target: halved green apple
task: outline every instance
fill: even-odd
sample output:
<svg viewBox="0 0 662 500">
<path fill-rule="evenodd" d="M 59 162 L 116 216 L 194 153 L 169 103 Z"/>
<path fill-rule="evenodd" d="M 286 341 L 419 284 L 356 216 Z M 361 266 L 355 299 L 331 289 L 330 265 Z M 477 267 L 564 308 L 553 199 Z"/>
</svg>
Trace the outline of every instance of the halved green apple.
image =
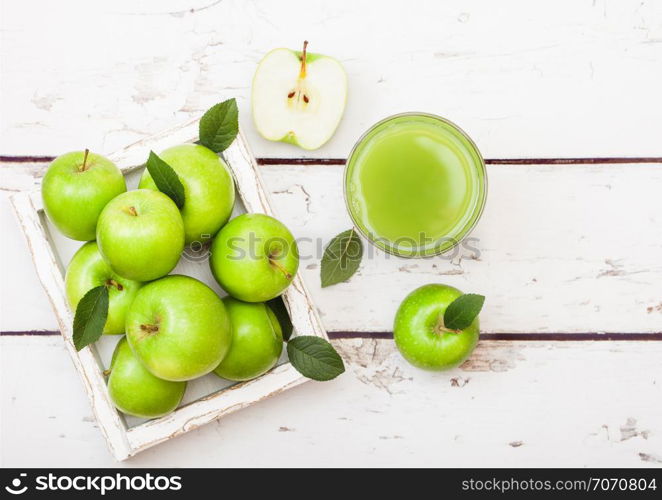
<svg viewBox="0 0 662 500">
<path fill-rule="evenodd" d="M 254 121 L 258 132 L 267 140 L 287 142 L 308 150 L 314 150 L 326 143 L 333 135 L 343 115 L 347 93 L 347 78 L 344 68 L 337 60 L 323 55 L 307 53 L 307 40 L 301 52 L 283 48 L 273 50 L 266 55 L 259 64 L 254 77 L 252 87 L 252 109 Z"/>
</svg>

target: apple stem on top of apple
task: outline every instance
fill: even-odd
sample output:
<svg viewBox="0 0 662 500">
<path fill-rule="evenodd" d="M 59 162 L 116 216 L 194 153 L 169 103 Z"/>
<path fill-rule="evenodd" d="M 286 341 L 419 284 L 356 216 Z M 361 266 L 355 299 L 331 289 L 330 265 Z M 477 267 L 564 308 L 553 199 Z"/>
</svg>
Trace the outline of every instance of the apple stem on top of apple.
<svg viewBox="0 0 662 500">
<path fill-rule="evenodd" d="M 303 43 L 303 49 L 301 59 L 301 69 L 299 77 L 300 79 L 304 79 L 306 76 L 306 68 L 307 48 L 308 42 L 306 39 Z"/>
<path fill-rule="evenodd" d="M 86 148 L 84 151 L 84 156 L 82 164 L 79 166 L 78 171 L 81 172 L 85 172 L 87 169 L 87 161 L 89 153 L 89 149 Z"/>
<path fill-rule="evenodd" d="M 268 260 L 270 265 L 281 272 L 288 281 L 293 278 L 292 274 L 280 263 L 277 261 L 282 257 L 283 249 L 280 244 L 271 244 L 267 250 L 267 254 Z"/>
<path fill-rule="evenodd" d="M 118 291 L 122 291 L 123 289 L 123 285 L 111 278 L 111 279 L 106 280 L 105 284 L 107 288 L 110 287 L 115 287 Z"/>
<path fill-rule="evenodd" d="M 460 333 L 460 330 L 456 330 L 450 329 L 445 326 L 444 319 L 444 315 L 442 312 L 439 316 L 434 328 L 434 332 L 440 335 L 441 335 L 445 333 L 451 333 L 456 334 Z"/>
<path fill-rule="evenodd" d="M 310 101 L 307 90 L 304 84 L 304 81 L 306 77 L 306 69 L 307 49 L 308 41 L 304 41 L 303 46 L 303 50 L 301 56 L 301 66 L 296 88 L 288 93 L 288 103 L 291 105 L 295 105 L 300 108 L 306 106 Z M 303 105 L 301 105 L 301 101 L 303 101 Z"/>
<path fill-rule="evenodd" d="M 271 265 L 277 269 L 282 272 L 287 280 L 291 280 L 293 276 L 292 275 L 289 271 L 282 266 L 277 260 L 277 256 L 275 255 L 270 254 L 269 257 L 269 261 Z"/>
<path fill-rule="evenodd" d="M 134 216 L 138 216 L 137 210 L 136 210 L 134 206 L 130 206 L 125 210 L 129 215 Z"/>
<path fill-rule="evenodd" d="M 140 327 L 141 331 L 145 333 L 147 335 L 155 333 L 159 331 L 159 327 L 158 325 L 146 324 L 141 324 Z"/>
</svg>

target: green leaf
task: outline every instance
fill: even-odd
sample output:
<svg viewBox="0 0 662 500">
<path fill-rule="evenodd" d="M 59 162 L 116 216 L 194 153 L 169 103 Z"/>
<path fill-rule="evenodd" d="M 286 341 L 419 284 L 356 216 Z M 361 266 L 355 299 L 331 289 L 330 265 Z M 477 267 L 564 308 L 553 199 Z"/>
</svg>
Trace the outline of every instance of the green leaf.
<svg viewBox="0 0 662 500">
<path fill-rule="evenodd" d="M 78 351 L 99 339 L 103 332 L 103 329 L 107 319 L 109 302 L 109 293 L 107 287 L 103 285 L 91 289 L 85 294 L 78 304 L 75 314 L 73 326 L 73 341 L 75 346 Z"/>
<path fill-rule="evenodd" d="M 464 294 L 453 301 L 446 309 L 444 315 L 444 327 L 451 330 L 461 330 L 468 327 L 479 314 L 483 306 L 485 300 L 484 296 L 476 294 Z"/>
<path fill-rule="evenodd" d="M 170 166 L 151 150 L 149 156 L 146 166 L 158 189 L 172 199 L 180 210 L 184 206 L 185 200 L 185 190 L 178 176 L 171 166 Z"/>
<path fill-rule="evenodd" d="M 283 336 L 283 340 L 287 342 L 290 338 L 293 330 L 293 326 L 289 314 L 281 297 L 277 297 L 266 302 L 274 313 L 280 324 Z"/>
<path fill-rule="evenodd" d="M 298 336 L 289 341 L 287 345 L 287 351 L 290 363 L 303 375 L 316 381 L 327 381 L 333 379 L 345 371 L 343 360 L 328 341 L 316 336 Z"/>
<path fill-rule="evenodd" d="M 321 263 L 321 269 L 320 274 L 322 287 L 327 287 L 348 280 L 358 269 L 362 259 L 363 251 L 363 245 L 358 235 L 353 228 L 337 235 L 326 247 Z"/>
<path fill-rule="evenodd" d="M 236 100 L 233 98 L 215 105 L 206 112 L 202 117 L 199 124 L 199 143 L 217 153 L 222 152 L 230 146 L 236 137 L 238 132 L 238 111 Z"/>
</svg>

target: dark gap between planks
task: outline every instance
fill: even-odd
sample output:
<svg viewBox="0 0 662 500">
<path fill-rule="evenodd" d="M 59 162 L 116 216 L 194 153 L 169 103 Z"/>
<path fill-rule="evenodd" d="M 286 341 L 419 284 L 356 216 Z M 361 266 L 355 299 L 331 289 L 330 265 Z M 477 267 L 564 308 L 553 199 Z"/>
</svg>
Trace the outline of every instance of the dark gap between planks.
<svg viewBox="0 0 662 500">
<path fill-rule="evenodd" d="M 646 333 L 587 333 L 481 333 L 480 340 L 505 341 L 662 341 L 662 332 Z M 327 336 L 331 339 L 393 339 L 392 332 L 363 332 L 341 331 L 329 331 Z M 57 336 L 61 332 L 52 330 L 34 330 L 30 331 L 0 331 L 0 336 Z"/>
<path fill-rule="evenodd" d="M 480 333 L 480 340 L 507 341 L 662 341 L 662 332 L 646 333 L 587 333 Z M 335 339 L 369 338 L 380 339 L 393 339 L 393 332 L 363 332 L 341 331 L 328 332 L 329 338 Z"/>
<path fill-rule="evenodd" d="M 487 165 L 562 165 L 585 164 L 621 164 L 662 163 L 662 157 L 596 157 L 594 158 L 522 158 L 500 159 L 486 159 L 484 160 Z M 345 165 L 345 159 L 341 158 L 257 158 L 257 163 L 262 166 L 275 165 Z M 0 155 L 0 163 L 29 163 L 50 162 L 56 157 L 52 156 L 16 156 Z"/>
<path fill-rule="evenodd" d="M 644 163 L 662 163 L 662 157 L 637 157 L 633 158 L 619 157 L 606 157 L 604 158 L 523 158 L 501 159 L 484 159 L 485 164 L 490 165 L 561 165 L 584 164 L 621 164 Z M 341 158 L 257 158 L 258 164 L 263 166 L 272 165 L 344 165 L 346 161 Z"/>
</svg>

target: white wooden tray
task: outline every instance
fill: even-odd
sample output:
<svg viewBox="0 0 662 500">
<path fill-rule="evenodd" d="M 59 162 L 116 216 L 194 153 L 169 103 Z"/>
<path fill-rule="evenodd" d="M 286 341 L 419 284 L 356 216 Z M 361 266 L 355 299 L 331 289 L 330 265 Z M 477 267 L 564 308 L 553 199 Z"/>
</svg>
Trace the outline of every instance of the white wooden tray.
<svg viewBox="0 0 662 500">
<path fill-rule="evenodd" d="M 59 323 L 60 330 L 75 366 L 81 377 L 99 426 L 114 457 L 118 460 L 124 460 L 154 445 L 189 431 L 225 415 L 307 381 L 287 360 L 282 358 L 280 364 L 264 375 L 251 381 L 233 384 L 225 383 L 212 374 L 190 383 L 182 406 L 172 413 L 159 419 L 145 421 L 127 417 L 116 410 L 109 396 L 103 371 L 107 365 L 114 345 L 121 336 L 104 336 L 95 344 L 77 352 L 72 341 L 73 314 L 67 304 L 64 283 L 64 271 L 71 255 L 82 243 L 68 240 L 57 233 L 46 219 L 43 209 L 40 190 L 13 194 L 11 200 L 30 249 L 37 274 L 48 296 Z M 234 176 L 237 192 L 237 212 L 263 213 L 273 215 L 255 160 L 241 131 L 236 140 L 222 155 Z M 145 139 L 109 156 L 126 175 L 129 186 L 139 172 L 133 172 L 142 167 L 151 149 L 157 153 L 172 146 L 197 140 L 198 119 L 184 125 Z M 301 276 L 297 275 L 282 297 L 290 314 L 295 333 L 327 337 Z M 182 259 L 173 272 L 191 275 L 205 282 L 221 294 L 224 294 L 212 278 L 207 259 Z"/>
</svg>

